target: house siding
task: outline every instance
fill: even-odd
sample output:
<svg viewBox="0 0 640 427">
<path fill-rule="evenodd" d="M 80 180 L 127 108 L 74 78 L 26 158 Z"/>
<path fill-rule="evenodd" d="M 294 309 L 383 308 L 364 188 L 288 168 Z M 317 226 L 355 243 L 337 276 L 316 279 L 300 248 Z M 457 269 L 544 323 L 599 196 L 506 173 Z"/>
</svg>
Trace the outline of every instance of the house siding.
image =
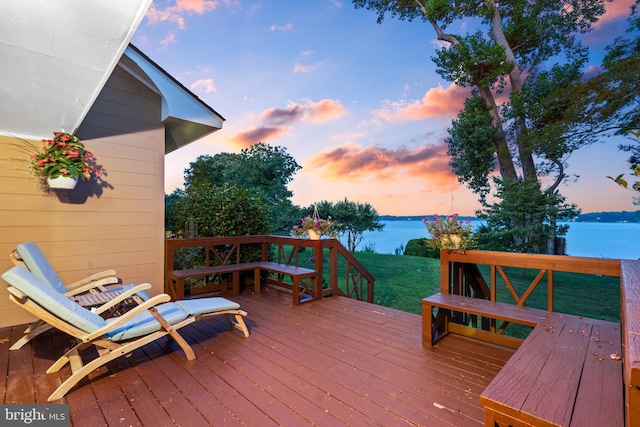
<svg viewBox="0 0 640 427">
<path fill-rule="evenodd" d="M 151 283 L 153 287 L 151 293 L 156 294 L 163 291 L 164 228 L 164 128 L 161 122 L 161 96 L 144 85 L 121 68 L 116 68 L 76 133 L 93 154 L 105 172 L 100 181 L 80 182 L 74 191 L 55 193 L 41 187 L 39 180 L 29 174 L 28 154 L 24 153 L 25 141 L 15 138 L 0 136 L 0 255 L 0 272 L 4 272 L 12 266 L 8 256 L 18 243 L 31 240 L 38 244 L 64 281 L 69 283 L 104 269 L 114 269 L 124 283 Z M 9 301 L 4 284 L 0 289 L 0 327 L 24 323 L 33 320 L 26 312 Z M 40 142 L 30 141 L 39 146 Z"/>
</svg>

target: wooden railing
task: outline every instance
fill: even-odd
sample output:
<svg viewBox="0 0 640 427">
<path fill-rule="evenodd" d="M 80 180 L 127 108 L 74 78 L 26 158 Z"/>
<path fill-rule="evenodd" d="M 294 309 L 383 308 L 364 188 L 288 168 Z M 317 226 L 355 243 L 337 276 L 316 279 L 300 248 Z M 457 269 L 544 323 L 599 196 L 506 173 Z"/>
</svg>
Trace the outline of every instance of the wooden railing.
<svg viewBox="0 0 640 427">
<path fill-rule="evenodd" d="M 554 272 L 577 273 L 616 277 L 620 277 L 620 260 L 612 259 L 530 254 L 471 250 L 464 253 L 442 250 L 441 257 L 440 292 L 479 297 L 496 302 L 498 275 L 513 298 L 513 303 L 519 306 L 523 306 L 532 293 L 543 281 L 546 275 L 547 298 L 546 309 L 550 312 L 554 311 Z M 504 267 L 514 267 L 519 269 L 534 270 L 539 271 L 523 293 L 517 291 Z M 476 284 L 480 278 L 474 275 L 469 275 L 468 265 L 489 265 L 490 276 L 489 283 Z"/>
<path fill-rule="evenodd" d="M 313 240 L 280 236 L 257 235 L 251 236 L 217 237 L 178 239 L 167 239 L 165 250 L 165 277 L 167 272 L 176 269 L 176 249 L 197 248 L 205 248 L 204 265 L 181 266 L 181 268 L 189 268 L 239 263 L 248 251 L 254 251 L 252 262 L 257 255 L 261 261 L 271 261 L 294 266 L 301 266 L 301 261 L 312 256 L 306 249 L 312 249 L 314 256 L 313 265 L 307 268 L 312 268 L 318 272 L 318 282 L 313 288 L 313 298 L 317 299 L 331 295 L 341 295 L 366 301 L 373 302 L 375 279 L 357 259 L 336 239 Z M 325 250 L 328 250 L 328 269 L 324 262 Z M 344 264 L 344 278 L 340 281 L 339 274 Z M 267 283 L 271 280 L 267 277 Z"/>
</svg>

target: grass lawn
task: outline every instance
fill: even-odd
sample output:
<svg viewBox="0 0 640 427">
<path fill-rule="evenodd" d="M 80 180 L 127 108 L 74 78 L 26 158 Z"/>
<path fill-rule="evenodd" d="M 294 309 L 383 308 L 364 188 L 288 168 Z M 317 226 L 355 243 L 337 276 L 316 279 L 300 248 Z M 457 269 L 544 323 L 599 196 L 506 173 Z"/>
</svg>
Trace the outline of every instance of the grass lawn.
<svg viewBox="0 0 640 427">
<path fill-rule="evenodd" d="M 375 278 L 374 303 L 421 315 L 421 299 L 439 292 L 440 261 L 436 259 L 410 256 L 356 252 L 355 256 Z M 563 273 L 554 273 L 554 311 L 594 318 L 619 322 L 620 306 L 620 278 L 581 274 Z M 505 268 L 506 273 L 519 295 L 523 294 L 539 271 L 514 268 Z M 547 298 L 546 275 L 524 305 L 546 310 Z M 501 278 L 497 280 L 497 300 L 514 304 L 513 298 Z M 344 282 L 344 260 L 340 256 L 339 275 L 340 284 Z M 489 266 L 479 266 L 485 280 L 489 284 Z M 301 256 L 300 266 L 313 268 L 312 262 Z M 510 325 L 508 329 L 518 335 L 519 325 Z"/>
</svg>

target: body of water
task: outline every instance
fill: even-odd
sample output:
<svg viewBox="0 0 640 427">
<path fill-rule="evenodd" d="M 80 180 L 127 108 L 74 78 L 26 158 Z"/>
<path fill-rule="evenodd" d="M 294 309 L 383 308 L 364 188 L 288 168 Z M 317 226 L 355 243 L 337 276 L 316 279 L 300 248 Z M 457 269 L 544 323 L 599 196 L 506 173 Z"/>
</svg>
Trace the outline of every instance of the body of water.
<svg viewBox="0 0 640 427">
<path fill-rule="evenodd" d="M 624 259 L 640 259 L 640 223 L 607 223 L 585 222 L 571 222 L 566 236 L 567 242 L 566 250 L 568 255 L 577 256 Z M 358 246 L 356 250 L 362 250 L 367 246 L 372 247 L 376 253 L 385 254 L 394 254 L 397 249 L 405 246 L 410 239 L 425 238 L 429 236 L 423 223 L 416 220 L 402 220 L 400 221 L 384 221 L 385 227 L 382 232 L 365 232 L 363 240 Z M 472 221 L 473 225 L 480 223 Z"/>
</svg>

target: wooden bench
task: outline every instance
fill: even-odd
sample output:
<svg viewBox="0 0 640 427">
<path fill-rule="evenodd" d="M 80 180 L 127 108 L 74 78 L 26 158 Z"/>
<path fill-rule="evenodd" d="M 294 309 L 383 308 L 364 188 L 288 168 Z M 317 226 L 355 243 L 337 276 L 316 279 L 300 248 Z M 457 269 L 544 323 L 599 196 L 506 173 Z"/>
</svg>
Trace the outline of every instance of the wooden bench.
<svg viewBox="0 0 640 427">
<path fill-rule="evenodd" d="M 485 426 L 593 426 L 624 427 L 624 408 L 620 332 L 620 325 L 615 323 L 554 313 L 550 313 L 542 324 L 538 324 L 481 395 L 480 400 L 485 409 Z"/>
<path fill-rule="evenodd" d="M 624 372 L 626 427 L 640 427 L 640 421 L 640 261 L 621 260 L 621 314 Z"/>
<path fill-rule="evenodd" d="M 440 339 L 452 331 L 459 332 L 463 328 L 467 331 L 464 335 L 481 338 L 489 332 L 463 327 L 449 322 L 450 311 L 458 312 L 516 323 L 534 327 L 544 319 L 548 312 L 544 310 L 491 301 L 487 300 L 441 293 L 422 299 L 422 318 L 423 322 L 422 333 L 423 345 L 431 347 Z M 513 339 L 505 336 L 501 338 L 499 343 L 511 347 L 518 347 L 521 340 Z M 438 308 L 438 313 L 434 316 L 433 309 Z M 491 341 L 496 341 L 495 337 Z"/>
<path fill-rule="evenodd" d="M 312 286 L 316 278 L 317 274 L 316 270 L 290 265 L 265 261 L 253 262 L 211 266 L 192 269 L 178 270 L 174 270 L 168 274 L 167 281 L 167 287 L 172 298 L 179 300 L 184 298 L 184 281 L 188 278 L 220 274 L 232 274 L 233 291 L 234 295 L 238 295 L 240 291 L 240 272 L 245 271 L 254 271 L 254 292 L 259 294 L 261 287 L 261 272 L 265 271 L 277 274 L 278 276 L 277 284 L 282 287 L 292 290 L 294 306 L 306 299 L 304 295 L 310 295 L 312 291 Z M 289 284 L 283 281 L 283 276 L 291 277 L 292 283 Z"/>
<path fill-rule="evenodd" d="M 591 425 L 624 426 L 624 421 L 620 325 L 616 323 L 545 311 L 538 309 L 448 294 L 436 294 L 423 300 L 423 345 L 430 346 L 460 325 L 448 324 L 448 317 L 454 311 L 535 327 L 482 394 L 481 401 L 485 409 L 485 426 L 580 426 Z M 482 339 L 487 332 L 478 330 L 476 335 L 469 333 L 469 328 L 465 328 L 465 335 Z M 439 326 L 437 318 L 433 313 L 434 307 L 445 313 Z M 436 326 L 443 329 L 436 333 Z"/>
</svg>

